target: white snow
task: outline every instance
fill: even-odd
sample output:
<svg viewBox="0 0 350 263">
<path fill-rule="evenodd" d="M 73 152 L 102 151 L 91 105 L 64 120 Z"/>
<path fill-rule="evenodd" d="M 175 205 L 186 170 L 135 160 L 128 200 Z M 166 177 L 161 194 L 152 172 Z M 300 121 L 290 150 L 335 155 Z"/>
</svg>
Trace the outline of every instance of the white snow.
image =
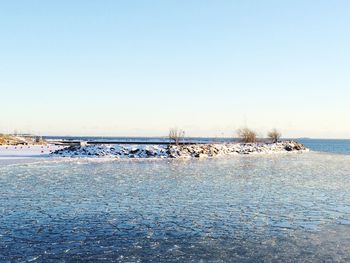
<svg viewBox="0 0 350 263">
<path fill-rule="evenodd" d="M 219 155 L 244 154 L 265 154 L 287 152 L 300 152 L 308 150 L 304 146 L 296 142 L 286 141 L 287 142 L 273 143 L 255 143 L 245 144 L 241 143 L 223 144 L 201 144 L 181 145 L 177 146 L 173 145 L 112 145 L 101 145 L 73 146 L 57 151 L 52 154 L 53 156 L 70 157 L 94 157 L 127 158 L 189 158 L 193 157 L 197 158 L 202 157 L 213 157 Z"/>
<path fill-rule="evenodd" d="M 301 152 L 309 150 L 302 145 L 295 142 L 290 142 L 289 141 L 271 144 L 265 143 L 259 143 L 243 144 L 239 143 L 223 144 L 197 144 L 174 146 L 176 145 L 161 145 L 157 144 L 151 145 L 120 145 L 116 144 L 106 145 L 88 145 L 84 146 L 76 145 L 72 146 L 44 145 L 30 145 L 8 146 L 0 146 L 0 159 L 18 159 L 38 157 L 90 157 L 95 158 L 97 157 L 112 158 L 187 158 L 212 157 L 220 155 L 245 154 L 264 154 L 288 152 Z M 288 146 L 291 149 L 287 150 Z"/>
<path fill-rule="evenodd" d="M 64 148 L 64 146 L 48 145 L 16 145 L 18 146 L 10 145 L 4 145 L 0 146 L 0 159 L 24 158 L 39 157 L 46 157 L 51 156 L 49 155 L 57 150 Z"/>
</svg>

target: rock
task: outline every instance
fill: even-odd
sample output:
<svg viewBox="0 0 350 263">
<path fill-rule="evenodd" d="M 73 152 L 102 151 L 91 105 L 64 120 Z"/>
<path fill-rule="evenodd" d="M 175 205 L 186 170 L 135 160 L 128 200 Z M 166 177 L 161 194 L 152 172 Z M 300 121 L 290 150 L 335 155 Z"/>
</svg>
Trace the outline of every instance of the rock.
<svg viewBox="0 0 350 263">
<path fill-rule="evenodd" d="M 131 155 L 132 154 L 135 154 L 139 151 L 141 150 L 139 149 L 134 149 L 130 150 Z"/>
<path fill-rule="evenodd" d="M 147 156 L 153 156 L 156 154 L 154 152 L 147 150 L 145 152 Z"/>
<path fill-rule="evenodd" d="M 191 157 L 196 158 L 209 157 L 214 157 L 218 155 L 239 154 L 265 154 L 277 152 L 293 152 L 305 151 L 307 150 L 304 145 L 294 141 L 283 141 L 285 142 L 271 143 L 256 143 L 242 144 L 238 143 L 222 144 L 202 144 L 182 145 L 178 146 L 172 145 L 167 146 L 159 145 L 152 145 L 148 146 L 138 145 L 127 145 L 123 146 L 119 145 L 99 145 L 101 146 L 91 145 L 84 146 L 74 145 L 56 151 L 52 153 L 53 156 L 72 157 L 70 156 L 82 157 L 86 156 L 95 157 L 108 157 L 131 158 L 148 158 L 152 157 L 163 158 L 178 158 Z"/>
<path fill-rule="evenodd" d="M 283 148 L 287 151 L 292 151 L 293 149 L 294 148 L 290 145 L 287 145 Z"/>
</svg>

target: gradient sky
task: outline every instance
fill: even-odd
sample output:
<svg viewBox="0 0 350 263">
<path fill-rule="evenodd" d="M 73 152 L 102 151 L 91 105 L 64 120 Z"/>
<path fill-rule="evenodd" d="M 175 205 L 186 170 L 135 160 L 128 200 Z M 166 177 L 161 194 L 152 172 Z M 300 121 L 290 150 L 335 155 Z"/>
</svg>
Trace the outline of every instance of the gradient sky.
<svg viewBox="0 0 350 263">
<path fill-rule="evenodd" d="M 284 136 L 299 137 L 350 138 L 350 1 L 296 0 L 285 1 L 183 0 L 145 0 L 101 1 L 93 0 L 21 1 L 0 1 L 0 132 L 31 132 L 43 135 L 107 135 L 156 136 L 167 135 L 169 127 L 183 128 L 189 136 L 232 136 L 237 128 L 248 125 L 263 135 L 268 129 L 275 127 L 281 130 Z"/>
</svg>

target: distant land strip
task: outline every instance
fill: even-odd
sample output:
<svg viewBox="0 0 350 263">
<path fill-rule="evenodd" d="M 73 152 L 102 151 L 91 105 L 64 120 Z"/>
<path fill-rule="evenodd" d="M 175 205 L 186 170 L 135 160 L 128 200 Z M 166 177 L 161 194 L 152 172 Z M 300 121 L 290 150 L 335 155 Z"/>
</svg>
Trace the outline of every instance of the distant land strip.
<svg viewBox="0 0 350 263">
<path fill-rule="evenodd" d="M 169 144 L 173 145 L 177 144 L 175 142 L 153 141 L 87 141 L 86 144 L 96 145 L 97 144 L 125 144 L 150 145 L 169 145 Z M 183 142 L 179 142 L 179 144 L 183 145 L 200 144 L 212 144 L 213 142 L 187 141 Z M 84 141 L 70 141 L 66 140 L 68 141 L 50 141 L 50 143 L 57 144 L 79 144 Z M 215 142 L 215 144 L 223 144 L 226 142 Z"/>
</svg>

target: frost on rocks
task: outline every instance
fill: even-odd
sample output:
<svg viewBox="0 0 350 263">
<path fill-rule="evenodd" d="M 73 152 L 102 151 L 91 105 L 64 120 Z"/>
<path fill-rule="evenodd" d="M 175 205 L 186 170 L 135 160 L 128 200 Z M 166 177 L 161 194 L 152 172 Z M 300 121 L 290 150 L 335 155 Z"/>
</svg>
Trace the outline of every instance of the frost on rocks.
<svg viewBox="0 0 350 263">
<path fill-rule="evenodd" d="M 71 157 L 95 157 L 118 158 L 191 158 L 212 157 L 220 155 L 247 154 L 265 154 L 283 152 L 298 152 L 309 151 L 304 145 L 294 141 L 283 141 L 285 142 L 271 143 L 254 143 L 210 144 L 205 144 L 173 145 L 108 145 L 84 145 L 86 146 L 75 145 L 62 149 L 60 149 L 52 153 L 52 156 Z"/>
</svg>

